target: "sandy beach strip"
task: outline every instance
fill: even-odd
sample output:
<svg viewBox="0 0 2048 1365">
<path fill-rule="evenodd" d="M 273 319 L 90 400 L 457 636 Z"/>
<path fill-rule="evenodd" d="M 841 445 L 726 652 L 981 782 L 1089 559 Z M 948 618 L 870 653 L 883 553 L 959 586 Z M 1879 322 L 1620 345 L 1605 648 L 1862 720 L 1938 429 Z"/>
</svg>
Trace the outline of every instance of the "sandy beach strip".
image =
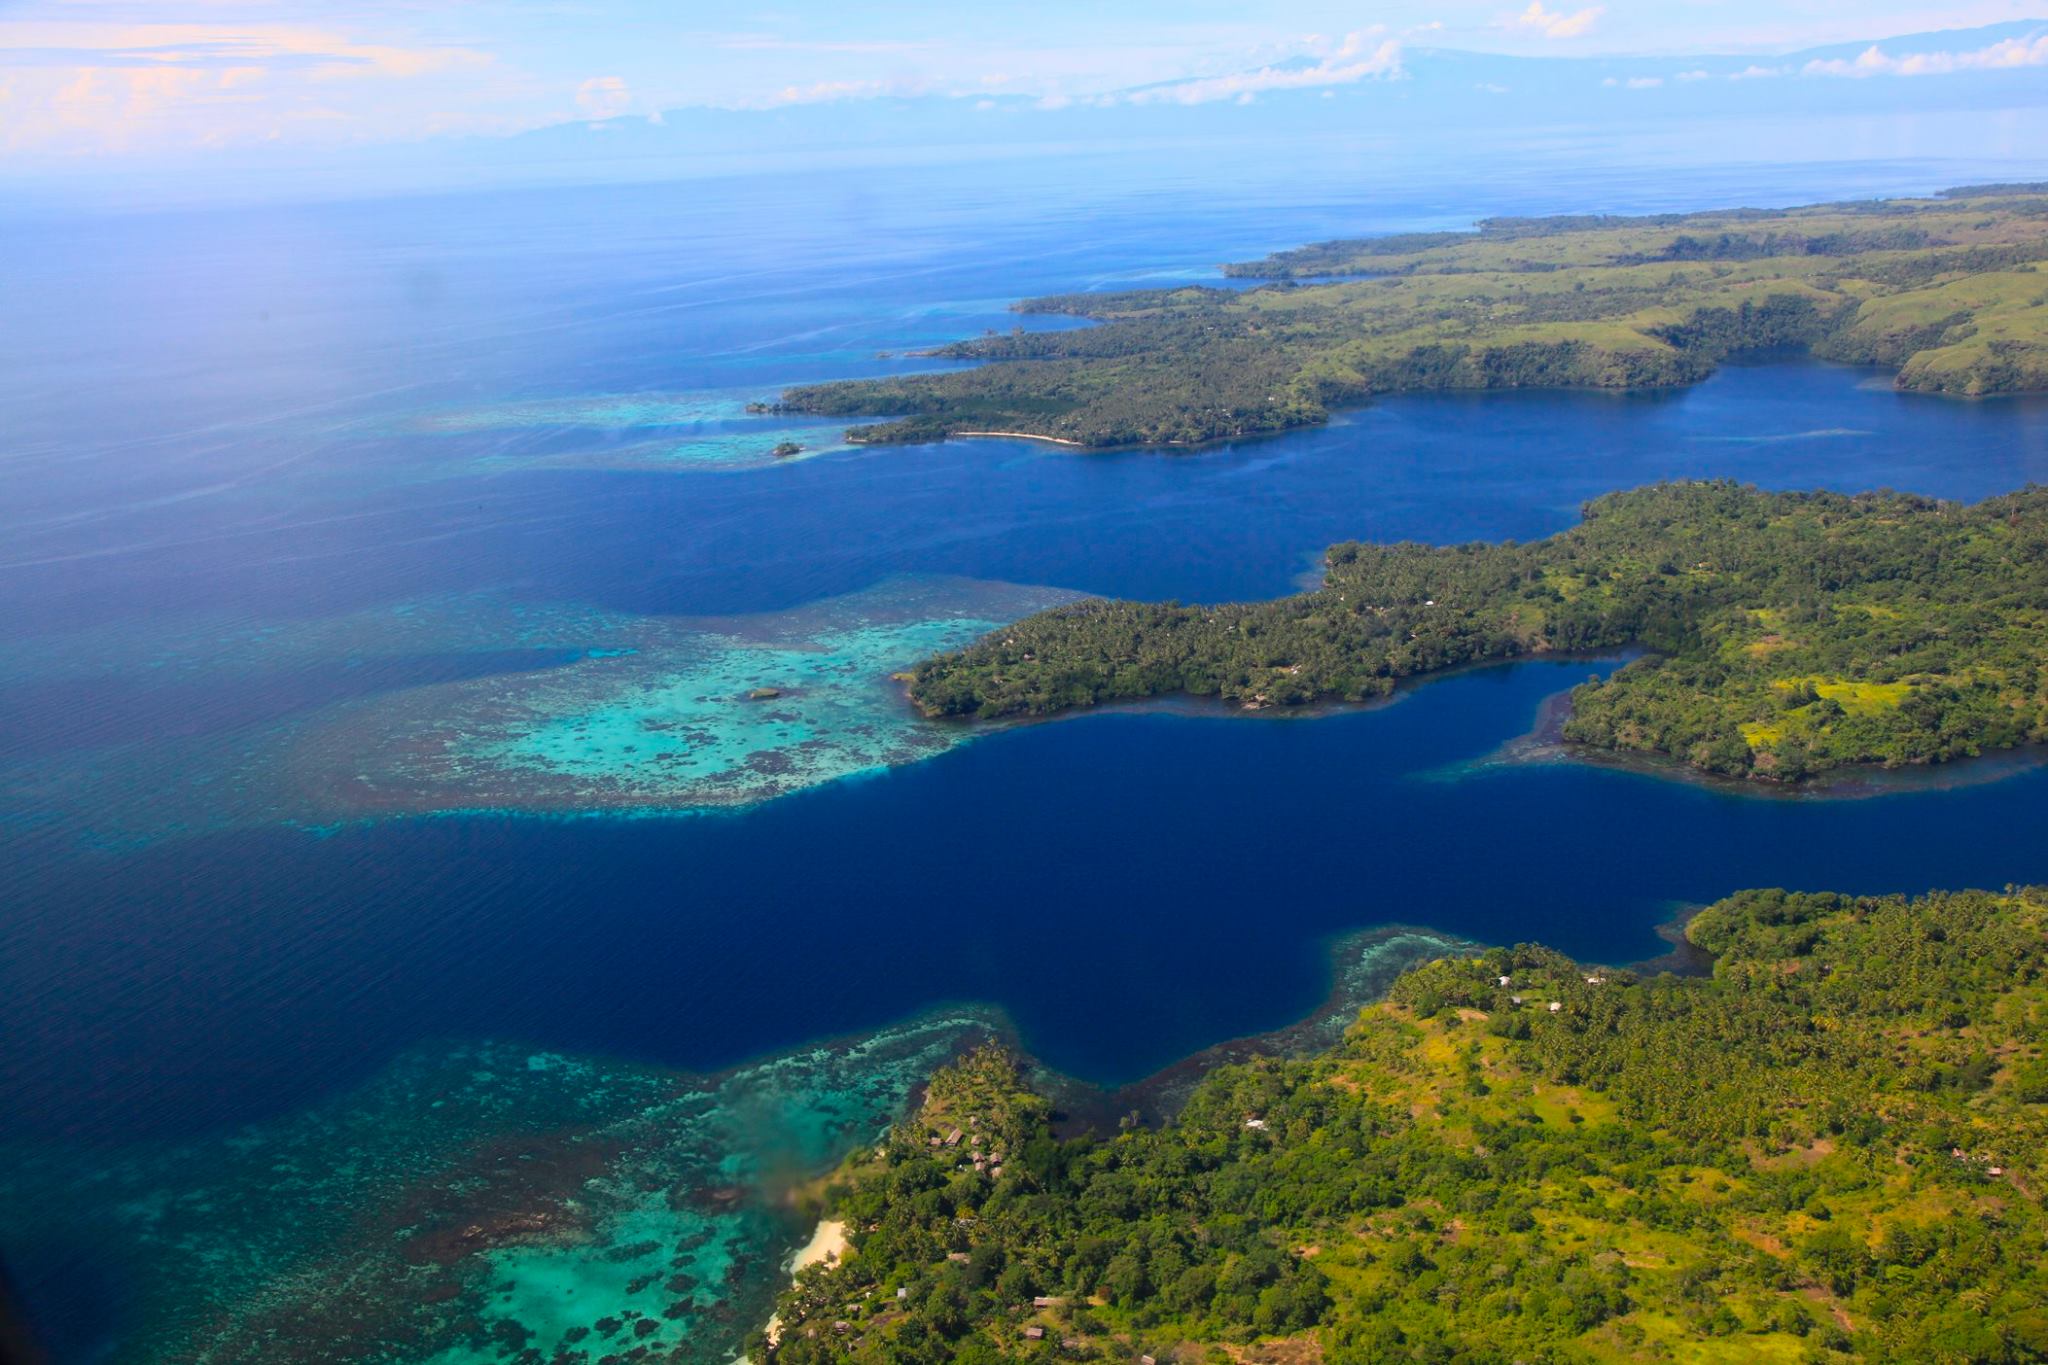
<svg viewBox="0 0 2048 1365">
<path fill-rule="evenodd" d="M 824 1220 L 819 1223 L 808 1242 L 797 1252 L 792 1260 L 789 1273 L 793 1281 L 798 1273 L 810 1266 L 838 1259 L 849 1249 L 845 1223 L 834 1220 Z M 771 1347 L 778 1342 L 781 1324 L 778 1316 L 771 1316 L 764 1330 Z"/>
</svg>

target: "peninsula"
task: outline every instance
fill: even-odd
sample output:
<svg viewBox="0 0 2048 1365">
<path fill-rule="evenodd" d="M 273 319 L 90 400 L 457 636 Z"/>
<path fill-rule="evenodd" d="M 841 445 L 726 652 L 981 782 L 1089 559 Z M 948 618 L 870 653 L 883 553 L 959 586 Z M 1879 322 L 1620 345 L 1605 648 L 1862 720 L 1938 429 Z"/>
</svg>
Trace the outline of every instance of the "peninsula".
<svg viewBox="0 0 2048 1365">
<path fill-rule="evenodd" d="M 852 1247 L 840 1262 L 804 1272 L 781 1301 L 778 1364 L 1035 1361 L 1282 1362 L 1735 1360 L 1948 1362 L 2037 1360 L 2048 1354 L 2048 1224 L 2041 1181 L 2048 1178 L 2048 890 L 1877 898 L 1754 890 L 1704 909 L 1686 932 L 1715 961 L 1711 977 L 1642 976 L 1579 965 L 1544 947 L 1503 948 L 1413 969 L 1326 1054 L 1219 1068 L 1166 1127 L 1059 1140 L 1012 1056 L 987 1050 L 934 1077 L 925 1107 L 843 1170 L 828 1196 L 828 1214 L 847 1221 Z"/>
<path fill-rule="evenodd" d="M 1795 782 L 1844 764 L 1928 764 L 2048 740 L 2048 488 L 2033 488 L 1969 506 L 1898 493 L 1773 493 L 1724 481 L 1660 485 L 1606 496 L 1586 506 L 1581 524 L 1538 542 L 1452 545 L 1342 543 L 1327 551 L 1322 587 L 1272 601 L 1207 606 L 1091 599 L 1041 612 L 913 669 L 908 694 L 928 717 L 1027 718 L 1112 702 L 1188 693 L 1254 709 L 1385 697 L 1401 679 L 1465 665 L 1531 656 L 1643 649 L 1646 655 L 1573 691 L 1564 738 L 1600 749 L 1663 756 L 1718 775 Z"/>
<path fill-rule="evenodd" d="M 2048 387 L 2048 184 L 1961 188 L 1933 198 L 1631 218 L 1592 216 L 1487 219 L 1474 230 L 1328 242 L 1225 268 L 1226 275 L 1269 282 L 1251 289 L 1210 287 L 1076 294 L 1028 300 L 1017 311 L 1088 318 L 1099 326 L 985 336 L 938 349 L 935 358 L 986 363 L 950 372 L 797 386 L 781 395 L 780 410 L 872 420 L 847 432 L 850 442 L 907 443 L 974 434 L 1029 436 L 1081 446 L 1188 445 L 1305 427 L 1378 394 L 1448 389 L 1672 387 L 1700 381 L 1731 353 L 1796 346 L 1826 358 L 1894 367 L 1900 389 L 1971 397 Z"/>
</svg>

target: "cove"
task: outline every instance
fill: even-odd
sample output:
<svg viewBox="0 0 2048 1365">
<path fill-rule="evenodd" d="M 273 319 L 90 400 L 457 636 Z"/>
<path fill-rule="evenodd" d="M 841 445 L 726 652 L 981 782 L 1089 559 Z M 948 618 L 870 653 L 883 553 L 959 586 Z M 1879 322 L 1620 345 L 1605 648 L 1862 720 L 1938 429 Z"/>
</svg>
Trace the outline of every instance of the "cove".
<svg viewBox="0 0 2048 1365">
<path fill-rule="evenodd" d="M 81 861 L 31 846 L 19 864 L 35 914 L 12 925 L 0 974 L 0 1026 L 9 1038 L 10 1131 L 93 1140 L 200 1131 L 276 1113 L 348 1085 L 423 1037 L 480 1038 L 706 1070 L 805 1040 L 858 1032 L 948 1001 L 999 1006 L 1046 1064 L 1094 1083 L 1127 1082 L 1219 1040 L 1299 1019 L 1328 989 L 1327 938 L 1366 925 L 1410 922 L 1483 942 L 1539 940 L 1594 961 L 1653 957 L 1670 907 L 1761 884 L 1887 892 L 2048 878 L 2048 774 L 1860 801 L 1769 800 L 1575 763 L 1484 768 L 1447 783 L 1441 773 L 1528 731 L 1544 698 L 1586 674 L 1587 664 L 1527 663 L 1440 680 L 1376 711 L 1256 722 L 1170 714 L 1110 714 L 998 733 L 926 761 L 800 793 L 739 813 L 636 820 L 470 816 L 387 822 L 320 837 L 278 828 L 196 838 Z"/>
</svg>

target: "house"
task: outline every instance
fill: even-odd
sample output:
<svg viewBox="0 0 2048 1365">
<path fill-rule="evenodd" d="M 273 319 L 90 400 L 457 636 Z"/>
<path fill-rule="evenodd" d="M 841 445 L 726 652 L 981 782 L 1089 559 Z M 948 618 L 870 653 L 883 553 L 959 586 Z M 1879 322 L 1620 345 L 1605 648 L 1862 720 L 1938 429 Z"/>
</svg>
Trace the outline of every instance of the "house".
<svg viewBox="0 0 2048 1365">
<path fill-rule="evenodd" d="M 1548 1005 L 1548 1010 L 1553 1013 L 1559 1012 L 1563 1007 L 1561 1002 L 1555 1001 L 1551 1001 Z"/>
<path fill-rule="evenodd" d="M 1045 1309 L 1058 1308 L 1064 1305 L 1065 1299 L 1055 1296 L 1038 1296 L 1033 1299 L 1033 1309 Z"/>
<path fill-rule="evenodd" d="M 1502 975 L 1498 977 L 1498 986 L 1505 987 L 1510 984 L 1510 977 L 1506 975 Z"/>
<path fill-rule="evenodd" d="M 1265 1130 L 1268 1126 L 1266 1121 L 1261 1118 L 1250 1118 L 1245 1121 L 1243 1126 L 1247 1129 L 1252 1130 Z"/>
<path fill-rule="evenodd" d="M 1027 1340 L 1041 1340 L 1044 1336 L 1044 1328 L 1036 1325 L 1025 1328 L 1024 1335 Z"/>
<path fill-rule="evenodd" d="M 963 1252 L 953 1252 L 948 1254 L 947 1259 L 951 1262 L 963 1264 L 968 1263 L 971 1259 L 969 1253 Z"/>
</svg>

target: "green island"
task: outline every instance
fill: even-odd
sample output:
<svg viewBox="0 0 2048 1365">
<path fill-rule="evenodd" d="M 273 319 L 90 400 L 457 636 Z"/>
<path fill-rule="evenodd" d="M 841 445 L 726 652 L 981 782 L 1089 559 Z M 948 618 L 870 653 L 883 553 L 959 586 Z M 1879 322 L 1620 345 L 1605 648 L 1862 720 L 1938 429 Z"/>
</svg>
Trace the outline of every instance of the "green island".
<svg viewBox="0 0 2048 1365">
<path fill-rule="evenodd" d="M 1991 185 L 1952 190 L 1934 198 L 1632 218 L 1587 216 L 1485 220 L 1475 230 L 1329 242 L 1226 268 L 1225 274 L 1271 281 L 1253 289 L 1207 287 L 1077 294 L 1027 300 L 1018 312 L 1093 320 L 1094 327 L 988 335 L 938 349 L 937 358 L 988 363 L 952 372 L 797 386 L 781 396 L 780 410 L 874 420 L 848 432 L 850 442 L 907 443 L 964 435 L 1021 435 L 1087 447 L 1196 444 L 1310 426 L 1380 393 L 1512 387 L 1638 389 L 1694 384 L 1730 354 L 1764 348 L 1802 347 L 1824 358 L 1894 367 L 1900 389 L 1968 397 L 2048 388 L 2048 185 Z"/>
<path fill-rule="evenodd" d="M 1716 775 L 1794 783 L 1845 764 L 1929 764 L 2048 740 L 2048 489 L 2036 487 L 1969 506 L 1899 493 L 1768 492 L 1724 481 L 1660 485 L 1609 495 L 1586 505 L 1580 525 L 1540 541 L 1451 545 L 1342 543 L 1328 550 L 1322 587 L 1272 601 L 1217 605 L 1086 600 L 1032 615 L 961 650 L 925 660 L 906 676 L 910 698 L 928 717 L 1040 717 L 1080 707 L 1178 694 L 1213 697 L 1251 709 L 1386 697 L 1402 679 L 1465 665 L 1533 656 L 1642 649 L 1645 655 L 1574 690 L 1562 738 L 1603 751 L 1664 757 Z"/>
<path fill-rule="evenodd" d="M 824 1191 L 821 1210 L 851 1233 L 844 1259 L 803 1270 L 781 1300 L 778 1344 L 756 1338 L 752 1358 L 778 1362 L 1105 1361 L 1367 1365 L 1390 1361 L 2008 1362 L 2048 1360 L 2048 888 L 1876 898 L 1753 890 L 1704 909 L 1686 931 L 1715 960 L 1711 976 L 1642 975 L 1581 966 L 1544 947 L 1503 948 L 1413 969 L 1326 1054 L 1221 1067 L 1166 1126 L 1062 1139 L 1009 1053 L 979 1052 L 933 1078 L 923 1109 L 844 1167 Z"/>
</svg>

